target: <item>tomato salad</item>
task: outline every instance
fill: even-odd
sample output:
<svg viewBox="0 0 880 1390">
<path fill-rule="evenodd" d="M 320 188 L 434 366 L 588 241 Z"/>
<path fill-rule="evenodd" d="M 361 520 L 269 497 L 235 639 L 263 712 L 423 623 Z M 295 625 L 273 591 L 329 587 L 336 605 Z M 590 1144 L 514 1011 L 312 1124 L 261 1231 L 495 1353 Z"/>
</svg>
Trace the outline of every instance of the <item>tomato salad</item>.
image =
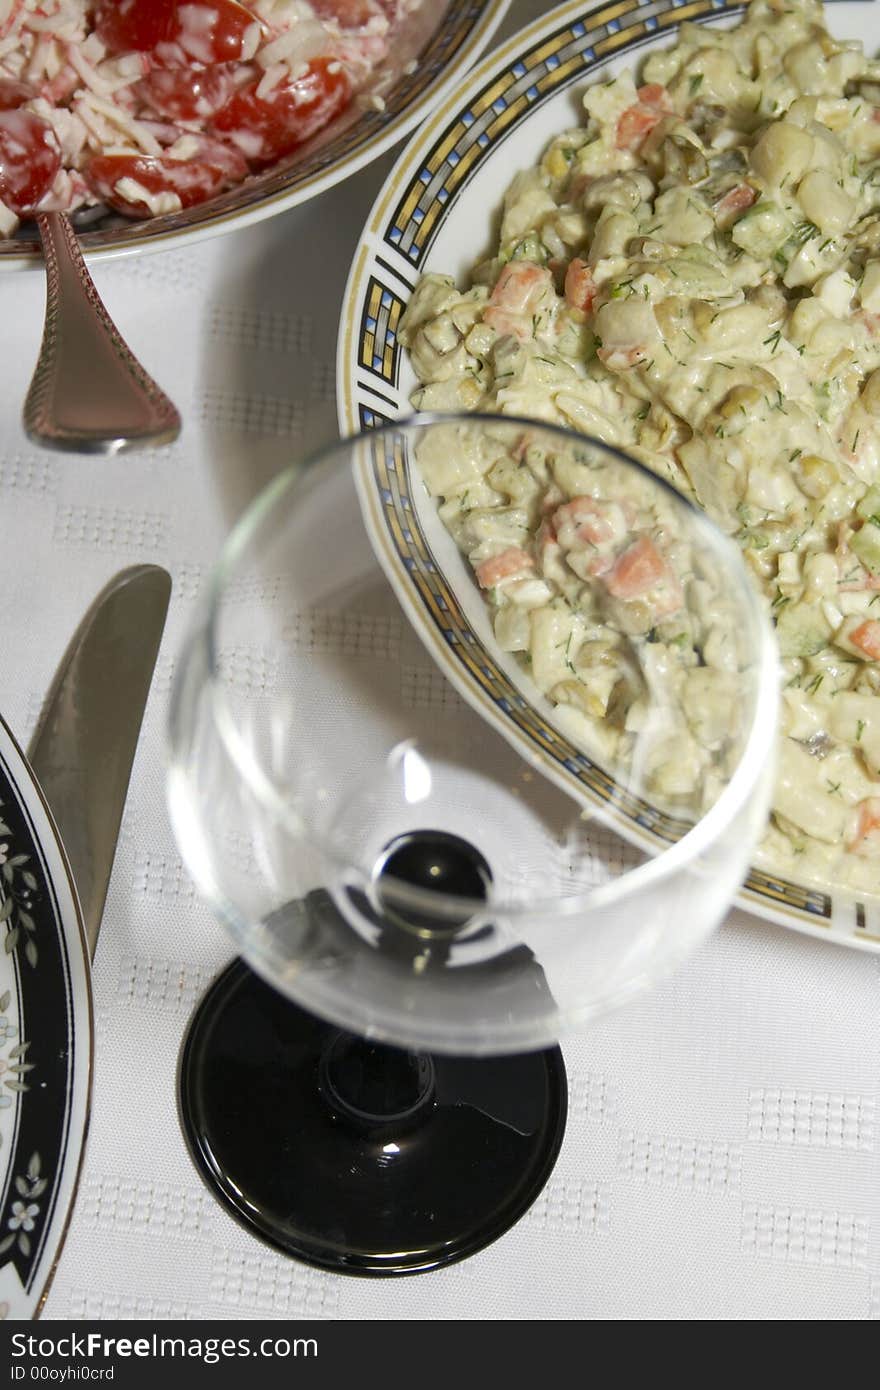
<svg viewBox="0 0 880 1390">
<path fill-rule="evenodd" d="M 395 26 L 423 0 L 122 0 L 0 0 L 0 236 L 11 236 L 20 219 L 41 211 L 70 211 L 100 204 L 137 219 L 176 211 L 202 202 L 284 158 L 332 121 L 366 85 L 388 53 Z"/>
</svg>

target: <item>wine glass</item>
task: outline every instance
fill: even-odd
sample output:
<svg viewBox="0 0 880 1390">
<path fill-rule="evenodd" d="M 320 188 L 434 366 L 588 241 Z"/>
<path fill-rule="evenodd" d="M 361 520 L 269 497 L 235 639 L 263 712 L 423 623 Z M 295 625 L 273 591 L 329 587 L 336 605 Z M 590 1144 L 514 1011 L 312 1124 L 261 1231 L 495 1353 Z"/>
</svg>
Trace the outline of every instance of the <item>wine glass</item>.
<svg viewBox="0 0 880 1390">
<path fill-rule="evenodd" d="M 565 1128 L 567 1086 L 558 1038 L 666 974 L 716 927 L 743 878 L 768 813 L 777 709 L 776 658 L 768 618 L 734 543 L 652 471 L 599 442 L 534 421 L 467 415 L 410 418 L 338 443 L 279 476 L 232 531 L 179 665 L 172 699 L 169 805 L 180 848 L 199 890 L 231 932 L 240 957 L 213 985 L 195 1014 L 182 1051 L 179 1088 L 183 1127 L 196 1164 L 226 1208 L 265 1240 L 316 1266 L 364 1274 L 415 1273 L 464 1257 L 496 1238 L 526 1211 L 551 1172 Z"/>
</svg>

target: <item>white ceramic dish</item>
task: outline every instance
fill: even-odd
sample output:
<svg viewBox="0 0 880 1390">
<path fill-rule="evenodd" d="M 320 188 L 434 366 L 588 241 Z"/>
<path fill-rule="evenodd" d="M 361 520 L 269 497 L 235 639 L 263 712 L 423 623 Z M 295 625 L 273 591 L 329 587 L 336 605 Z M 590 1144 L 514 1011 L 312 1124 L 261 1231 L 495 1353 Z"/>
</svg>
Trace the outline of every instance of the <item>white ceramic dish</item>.
<svg viewBox="0 0 880 1390">
<path fill-rule="evenodd" d="M 339 421 L 346 434 L 410 414 L 409 397 L 417 381 L 397 340 L 397 325 L 419 275 L 431 270 L 452 274 L 464 282 L 473 263 L 491 245 L 491 220 L 516 169 L 533 166 L 553 136 L 578 122 L 582 88 L 598 76 L 639 62 L 648 46 L 670 42 L 683 19 L 728 25 L 743 8 L 720 0 L 645 0 L 591 7 L 582 3 L 565 3 L 517 35 L 471 73 L 465 84 L 438 106 L 393 168 L 370 214 L 347 284 L 338 343 L 337 380 Z M 403 532 L 408 531 L 430 552 L 440 573 L 456 573 L 454 551 L 418 505 L 398 516 L 368 502 L 381 485 L 376 477 L 360 479 L 364 514 L 375 550 L 423 639 L 462 695 L 485 714 L 486 699 L 499 699 L 472 668 L 456 659 L 454 645 L 432 643 L 429 601 L 416 596 Z M 756 867 L 740 894 L 740 905 L 763 918 L 827 940 L 880 952 L 880 897 L 791 881 Z M 835 35 L 863 41 L 870 51 L 880 46 L 880 0 L 831 0 L 829 24 Z M 636 819 L 617 828 L 637 843 L 644 835 Z M 534 760 L 535 748 L 528 734 L 504 735 L 520 738 L 523 755 Z"/>
<path fill-rule="evenodd" d="M 90 969 L 79 909 L 66 860 L 44 800 L 20 751 L 5 724 L 0 719 L 0 922 L 5 948 L 0 954 L 0 1319 L 28 1319 L 39 1315 L 59 1256 L 77 1186 L 89 1114 L 93 1041 Z"/>
<path fill-rule="evenodd" d="M 174 248 L 243 227 L 293 207 L 317 195 L 378 157 L 420 122 L 439 100 L 456 90 L 466 72 L 484 48 L 509 8 L 510 0 L 428 0 L 396 38 L 391 72 L 378 74 L 384 101 L 383 110 L 356 102 L 292 156 L 262 174 L 254 175 L 222 195 L 180 212 L 136 222 L 111 212 L 79 236 L 81 248 L 88 259 L 109 259 L 145 251 Z M 24 225 L 12 239 L 0 239 L 0 270 L 42 267 L 42 257 L 34 229 Z"/>
</svg>

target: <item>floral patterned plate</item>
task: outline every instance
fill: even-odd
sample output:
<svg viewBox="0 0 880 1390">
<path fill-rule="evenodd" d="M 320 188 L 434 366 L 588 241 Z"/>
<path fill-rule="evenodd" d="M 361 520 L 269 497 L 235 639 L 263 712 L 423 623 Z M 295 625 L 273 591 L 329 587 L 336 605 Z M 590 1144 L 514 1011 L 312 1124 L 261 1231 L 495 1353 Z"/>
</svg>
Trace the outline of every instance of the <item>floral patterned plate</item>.
<svg viewBox="0 0 880 1390">
<path fill-rule="evenodd" d="M 78 904 L 66 860 L 48 810 L 22 754 L 5 723 L 0 718 L 0 921 L 4 948 L 0 955 L 0 1318 L 25 1319 L 39 1316 L 59 1255 L 76 1189 L 89 1112 L 93 1041 L 90 971 Z"/>
</svg>

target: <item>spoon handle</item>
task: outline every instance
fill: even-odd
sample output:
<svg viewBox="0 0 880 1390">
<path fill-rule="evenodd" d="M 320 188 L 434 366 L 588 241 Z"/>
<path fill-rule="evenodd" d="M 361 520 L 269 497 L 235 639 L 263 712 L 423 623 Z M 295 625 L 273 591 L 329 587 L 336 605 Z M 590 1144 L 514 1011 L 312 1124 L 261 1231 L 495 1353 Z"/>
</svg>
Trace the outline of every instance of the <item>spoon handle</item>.
<svg viewBox="0 0 880 1390">
<path fill-rule="evenodd" d="M 44 212 L 36 218 L 43 246 L 47 277 L 46 315 L 40 353 L 22 413 L 27 436 L 46 447 L 82 453 L 108 453 L 171 442 L 182 428 L 178 411 L 132 354 L 107 313 L 85 265 L 74 230 L 66 214 Z"/>
</svg>

